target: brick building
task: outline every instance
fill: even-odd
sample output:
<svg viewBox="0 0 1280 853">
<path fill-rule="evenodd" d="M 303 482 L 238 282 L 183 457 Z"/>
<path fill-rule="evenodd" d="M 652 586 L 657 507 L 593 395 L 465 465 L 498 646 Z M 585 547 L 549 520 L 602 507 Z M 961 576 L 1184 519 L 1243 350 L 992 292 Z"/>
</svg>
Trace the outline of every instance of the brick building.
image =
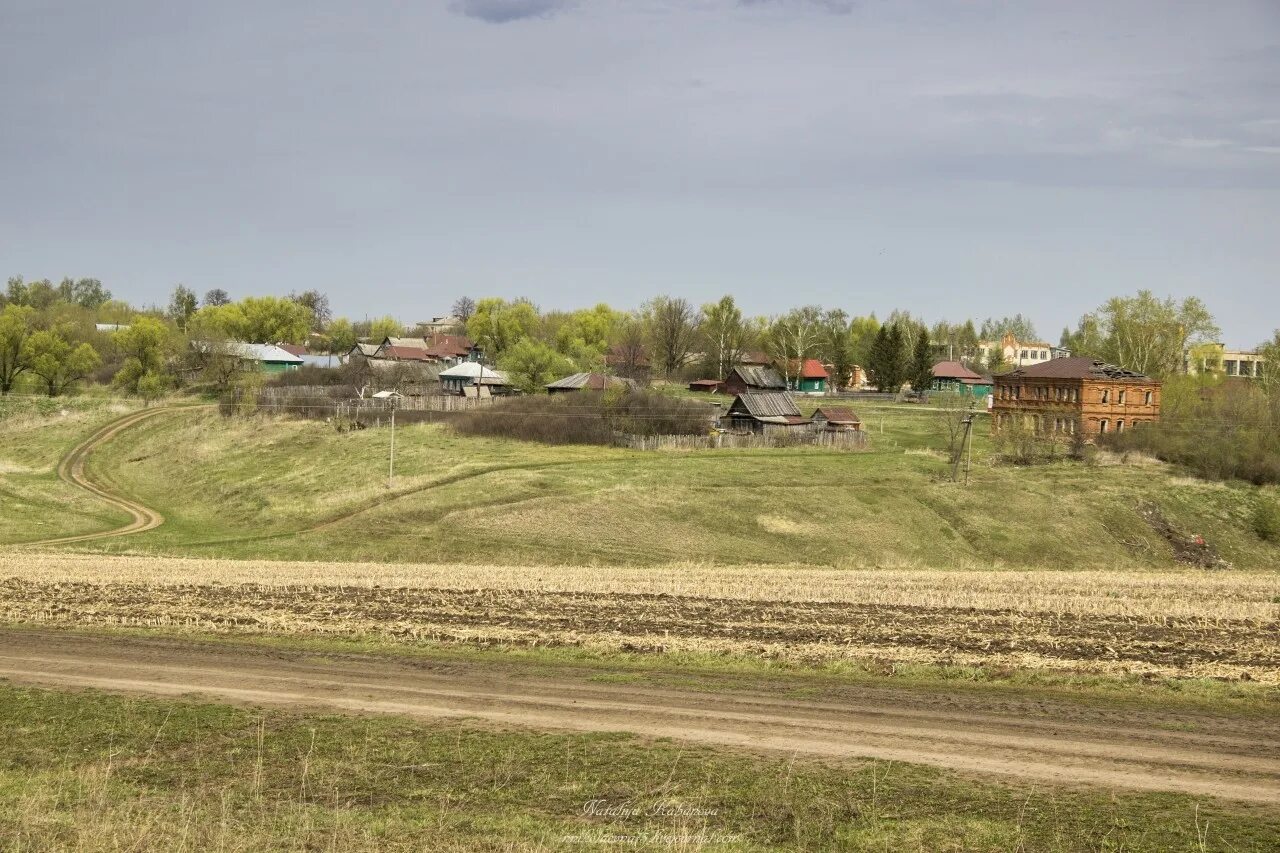
<svg viewBox="0 0 1280 853">
<path fill-rule="evenodd" d="M 1071 357 L 1054 359 L 996 376 L 994 380 L 992 416 L 994 432 L 1015 422 L 1015 418 L 1029 420 L 1039 431 L 1070 436 L 1079 433 L 1089 436 L 1110 432 L 1117 432 L 1157 420 L 1160 413 L 1161 382 L 1145 375 L 1089 358 Z"/>
</svg>

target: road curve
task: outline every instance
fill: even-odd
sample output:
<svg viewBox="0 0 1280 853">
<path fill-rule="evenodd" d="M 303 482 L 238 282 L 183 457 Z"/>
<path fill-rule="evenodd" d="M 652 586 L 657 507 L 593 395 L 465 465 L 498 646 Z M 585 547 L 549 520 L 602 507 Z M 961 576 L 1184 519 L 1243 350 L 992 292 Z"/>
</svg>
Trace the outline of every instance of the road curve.
<svg viewBox="0 0 1280 853">
<path fill-rule="evenodd" d="M 18 543 L 24 546 L 41 546 L 60 545 L 128 535 L 153 529 L 163 524 L 164 518 L 161 513 L 127 497 L 114 492 L 91 481 L 86 475 L 85 466 L 90 453 L 97 447 L 113 438 L 121 432 L 155 415 L 185 407 L 160 407 L 131 413 L 105 425 L 75 447 L 64 456 L 57 466 L 58 477 L 64 481 L 89 492 L 108 504 L 129 514 L 132 518 L 127 524 L 110 530 Z"/>
<path fill-rule="evenodd" d="M 622 731 L 714 746 L 841 759 L 871 758 L 931 765 L 964 772 L 1056 784 L 1181 793 L 1280 806 L 1280 744 L 1274 740 L 1274 720 L 1089 705 L 1065 701 L 984 695 L 961 691 L 854 687 L 837 698 L 801 699 L 775 692 L 731 691 L 710 693 L 648 685 L 592 682 L 587 672 L 557 676 L 483 662 L 403 662 L 381 657 L 290 653 L 233 643 L 198 642 L 176 638 L 133 638 L 0 628 L 0 677 L 16 683 L 174 697 L 201 696 L 230 703 L 303 709 L 317 708 L 355 714 L 390 714 L 429 719 L 451 718 L 543 730 Z"/>
</svg>

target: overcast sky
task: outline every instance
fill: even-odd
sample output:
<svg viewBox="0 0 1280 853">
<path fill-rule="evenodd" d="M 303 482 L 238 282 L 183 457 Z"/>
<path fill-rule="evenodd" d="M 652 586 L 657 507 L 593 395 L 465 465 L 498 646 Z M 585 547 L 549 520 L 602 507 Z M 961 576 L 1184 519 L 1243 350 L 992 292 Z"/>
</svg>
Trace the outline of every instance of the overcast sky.
<svg viewBox="0 0 1280 853">
<path fill-rule="evenodd" d="M 1143 288 L 1206 299 L 1232 345 L 1256 345 L 1280 324 L 1280 2 L 1255 2 L 906 2 L 899 0 L 459 0 L 435 2 L 192 2 L 0 0 L 0 275 L 94 277 L 131 302 L 163 302 L 176 283 L 243 296 L 316 287 L 353 318 L 391 313 L 408 322 L 443 313 L 458 295 L 528 296 L 546 309 L 607 301 L 626 308 L 662 292 L 706 302 L 730 291 L 750 313 L 771 313 L 809 302 L 881 315 L 898 306 L 931 320 L 1026 312 L 1049 340 L 1106 297 Z"/>
</svg>

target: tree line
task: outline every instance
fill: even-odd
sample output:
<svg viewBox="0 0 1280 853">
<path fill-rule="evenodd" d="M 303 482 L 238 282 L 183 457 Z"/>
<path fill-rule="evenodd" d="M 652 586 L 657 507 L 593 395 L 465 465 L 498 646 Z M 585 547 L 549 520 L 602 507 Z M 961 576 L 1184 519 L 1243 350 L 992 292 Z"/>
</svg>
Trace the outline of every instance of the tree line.
<svg viewBox="0 0 1280 853">
<path fill-rule="evenodd" d="M 458 324 L 449 331 L 466 335 L 482 348 L 486 360 L 509 373 L 517 386 L 530 391 L 572 371 L 601 371 L 639 379 L 721 379 L 749 354 L 761 354 L 791 381 L 809 358 L 823 363 L 837 387 L 850 383 L 857 366 L 879 390 L 929 386 L 933 364 L 941 360 L 957 361 L 980 373 L 997 373 L 1009 368 L 998 345 L 984 359 L 978 343 L 1010 335 L 1022 342 L 1037 342 L 1036 327 L 1023 315 L 930 324 L 902 309 L 883 319 L 810 304 L 771 317 L 747 315 L 730 294 L 700 307 L 677 295 L 652 298 L 635 310 L 620 310 L 603 303 L 576 310 L 541 310 L 531 299 L 459 298 L 451 307 Z M 117 299 L 96 278 L 28 281 L 16 276 L 0 296 L 0 392 L 7 394 L 24 381 L 53 396 L 87 381 L 104 382 L 128 393 L 149 396 L 201 380 L 222 388 L 237 379 L 240 361 L 225 354 L 228 342 L 307 344 L 315 352 L 345 355 L 359 342 L 426 333 L 388 316 L 357 321 L 334 315 L 328 297 L 318 290 L 234 299 L 222 288 L 200 295 L 178 284 L 166 305 L 137 308 Z M 1089 355 L 1163 378 L 1180 372 L 1187 347 L 1221 335 L 1210 312 L 1199 299 L 1160 299 L 1144 289 L 1134 296 L 1113 298 L 1063 332 L 1060 343 L 1079 355 Z M 120 324 L 120 332 L 98 333 L 97 323 Z"/>
</svg>

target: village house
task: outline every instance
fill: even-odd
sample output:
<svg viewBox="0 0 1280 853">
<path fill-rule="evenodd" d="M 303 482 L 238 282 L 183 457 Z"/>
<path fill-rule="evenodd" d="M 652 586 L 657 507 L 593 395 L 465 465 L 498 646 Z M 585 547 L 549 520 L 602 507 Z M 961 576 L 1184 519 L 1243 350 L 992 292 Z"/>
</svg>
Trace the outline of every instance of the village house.
<svg viewBox="0 0 1280 853">
<path fill-rule="evenodd" d="M 820 408 L 815 411 L 811 419 L 814 428 L 819 431 L 838 432 L 854 432 L 861 431 L 861 420 L 850 407 L 830 406 Z"/>
<path fill-rule="evenodd" d="M 634 391 L 638 386 L 634 380 L 590 372 L 580 372 L 562 378 L 546 385 L 546 390 L 551 394 L 582 391 L 600 391 L 614 387 L 621 387 Z"/>
<path fill-rule="evenodd" d="M 720 380 L 714 379 L 700 379 L 691 381 L 688 386 L 689 391 L 704 393 L 715 393 L 720 390 L 722 384 Z"/>
<path fill-rule="evenodd" d="M 440 372 L 439 377 L 442 391 L 447 394 L 484 397 L 510 393 L 510 383 L 505 373 L 484 366 L 477 362 L 463 362 Z"/>
<path fill-rule="evenodd" d="M 971 370 L 958 361 L 940 361 L 932 367 L 933 379 L 930 386 L 930 391 L 957 393 L 980 397 L 984 397 L 991 393 L 992 381 Z"/>
<path fill-rule="evenodd" d="M 1092 436 L 1131 429 L 1159 419 L 1161 383 L 1146 375 L 1090 358 L 1067 357 L 1017 369 L 994 378 L 992 430 L 997 431 L 1021 420 L 1043 433 Z"/>
<path fill-rule="evenodd" d="M 812 423 L 811 419 L 803 417 L 790 393 L 784 391 L 748 391 L 737 394 L 721 419 L 722 426 L 735 432 L 767 433 L 809 428 Z"/>
<path fill-rule="evenodd" d="M 769 367 L 740 365 L 731 369 L 721 385 L 721 392 L 728 394 L 740 394 L 751 391 L 787 391 L 787 383 L 776 371 Z"/>
<path fill-rule="evenodd" d="M 792 366 L 794 374 L 789 383 L 790 389 L 796 392 L 806 394 L 825 394 L 827 390 L 827 384 L 830 377 L 821 362 L 816 359 L 804 359 L 797 367 L 793 362 Z"/>
</svg>

